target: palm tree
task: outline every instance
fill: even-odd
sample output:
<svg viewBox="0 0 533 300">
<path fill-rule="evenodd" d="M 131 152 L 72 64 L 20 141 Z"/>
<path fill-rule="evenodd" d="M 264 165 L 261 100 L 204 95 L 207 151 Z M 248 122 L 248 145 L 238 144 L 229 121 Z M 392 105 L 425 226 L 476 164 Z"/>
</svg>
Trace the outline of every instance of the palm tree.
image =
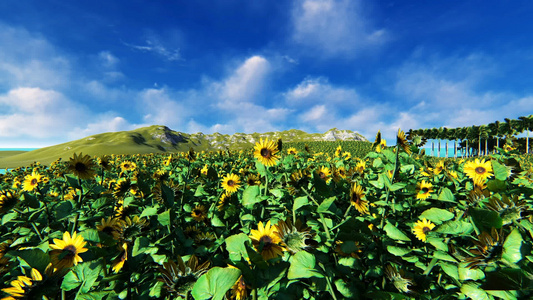
<svg viewBox="0 0 533 300">
<path fill-rule="evenodd" d="M 454 139 L 454 157 L 457 158 L 457 142 L 458 128 L 451 128 L 447 130 L 448 137 L 446 138 L 450 140 Z M 447 150 L 447 155 L 445 156 L 448 156 L 448 152 Z"/>
<path fill-rule="evenodd" d="M 489 130 L 487 125 L 482 125 L 480 126 L 479 127 L 479 137 L 478 146 L 479 148 L 478 157 L 481 153 L 481 139 L 483 138 L 485 141 L 485 148 L 484 155 L 487 155 L 487 142 L 489 135 Z"/>
<path fill-rule="evenodd" d="M 529 154 L 529 132 L 533 126 L 533 115 L 531 115 L 527 117 L 523 116 L 519 117 L 520 123 L 520 128 L 526 131 L 527 134 L 526 139 L 526 154 Z"/>
<path fill-rule="evenodd" d="M 496 138 L 496 147 L 500 148 L 499 147 L 499 141 L 501 129 L 501 123 L 498 121 L 493 122 L 495 123 L 491 123 L 488 125 L 490 132 L 490 136 Z M 494 154 L 496 150 L 494 148 L 493 152 Z"/>
</svg>

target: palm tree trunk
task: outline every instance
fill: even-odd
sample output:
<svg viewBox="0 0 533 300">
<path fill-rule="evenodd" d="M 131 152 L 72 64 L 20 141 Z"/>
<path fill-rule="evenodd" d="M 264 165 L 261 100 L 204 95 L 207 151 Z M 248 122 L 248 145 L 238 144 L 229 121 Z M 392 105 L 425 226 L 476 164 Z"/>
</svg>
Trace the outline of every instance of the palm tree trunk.
<svg viewBox="0 0 533 300">
<path fill-rule="evenodd" d="M 437 157 L 440 157 L 441 145 L 441 141 L 439 138 L 438 143 L 438 152 Z"/>
<path fill-rule="evenodd" d="M 445 145 L 446 149 L 445 147 L 445 157 L 448 158 L 448 140 L 446 140 Z"/>
<path fill-rule="evenodd" d="M 488 155 L 488 139 L 485 139 L 485 150 L 484 154 L 485 156 Z"/>
<path fill-rule="evenodd" d="M 431 156 L 435 156 L 434 149 L 434 143 L 432 139 L 432 143 L 431 141 L 432 145 L 432 147 Z"/>
<path fill-rule="evenodd" d="M 457 158 L 457 140 L 454 140 L 454 158 Z"/>
<path fill-rule="evenodd" d="M 477 155 L 479 158 L 481 151 L 481 138 L 479 138 L 478 141 L 478 151 Z"/>
<path fill-rule="evenodd" d="M 466 150 L 465 148 L 466 152 L 466 155 L 465 155 L 468 159 L 468 153 L 469 155 L 468 151 L 469 153 L 468 140 L 467 138 L 466 143 Z"/>
<path fill-rule="evenodd" d="M 529 130 L 527 130 L 526 146 L 526 154 L 529 154 Z"/>
</svg>

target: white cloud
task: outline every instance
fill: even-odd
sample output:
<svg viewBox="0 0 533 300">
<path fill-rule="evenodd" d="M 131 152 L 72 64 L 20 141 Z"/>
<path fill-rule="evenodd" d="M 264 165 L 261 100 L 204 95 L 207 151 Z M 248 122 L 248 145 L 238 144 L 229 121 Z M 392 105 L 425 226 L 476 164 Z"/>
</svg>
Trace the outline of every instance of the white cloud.
<svg viewBox="0 0 533 300">
<path fill-rule="evenodd" d="M 301 0 L 296 2 L 292 12 L 293 32 L 292 37 L 294 42 L 312 49 L 321 51 L 321 53 L 329 56 L 342 55 L 350 57 L 365 49 L 381 45 L 388 39 L 386 30 L 373 28 L 372 24 L 362 8 L 362 1 L 338 0 Z"/>
<path fill-rule="evenodd" d="M 100 60 L 103 66 L 107 68 L 112 68 L 116 67 L 120 60 L 109 51 L 101 51 L 98 55 L 98 57 Z"/>
<path fill-rule="evenodd" d="M 165 88 L 159 89 L 146 89 L 139 93 L 140 100 L 139 107 L 143 114 L 143 121 L 148 124 L 155 125 L 163 125 L 176 128 L 181 127 L 192 113 L 184 104 L 173 99 L 172 92 Z"/>
<path fill-rule="evenodd" d="M 146 40 L 144 45 L 135 45 L 126 43 L 124 44 L 130 47 L 130 48 L 144 52 L 149 52 L 154 53 L 164 58 L 169 61 L 178 61 L 183 60 L 181 55 L 180 48 L 171 49 L 167 48 L 160 40 L 154 37 L 146 39 Z"/>
<path fill-rule="evenodd" d="M 359 101 L 359 95 L 355 89 L 335 86 L 329 83 L 329 81 L 325 78 L 306 78 L 294 88 L 284 94 L 287 103 L 292 106 L 303 106 L 308 107 L 313 104 L 324 104 L 335 105 L 337 109 L 342 109 L 347 106 L 354 107 Z"/>
<path fill-rule="evenodd" d="M 68 134 L 70 139 L 79 139 L 88 136 L 101 133 L 108 132 L 115 132 L 120 131 L 131 130 L 138 127 L 143 127 L 131 124 L 123 118 L 114 114 L 107 113 L 98 116 L 94 118 L 94 121 L 88 124 L 84 127 L 77 127 Z"/>
</svg>

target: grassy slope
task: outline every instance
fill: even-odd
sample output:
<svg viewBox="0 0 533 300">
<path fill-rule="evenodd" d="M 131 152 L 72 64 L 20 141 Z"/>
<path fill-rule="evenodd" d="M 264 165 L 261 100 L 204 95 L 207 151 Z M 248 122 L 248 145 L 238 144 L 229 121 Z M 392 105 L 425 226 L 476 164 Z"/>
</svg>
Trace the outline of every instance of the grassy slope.
<svg viewBox="0 0 533 300">
<path fill-rule="evenodd" d="M 216 134 L 211 135 L 197 134 L 186 134 L 173 131 L 163 126 L 155 125 L 128 131 L 103 133 L 61 144 L 17 154 L 13 153 L 9 155 L 0 155 L 0 168 L 12 168 L 29 165 L 37 161 L 46 165 L 58 159 L 67 160 L 75 153 L 81 153 L 93 156 L 100 156 L 106 154 L 139 154 L 187 151 L 191 146 L 197 151 L 205 150 L 207 151 L 221 149 L 240 149 L 253 147 L 253 143 L 246 138 L 252 137 L 257 141 L 262 137 L 276 138 L 280 137 L 285 141 L 302 141 L 317 138 L 323 134 L 310 134 L 297 130 L 291 130 L 282 132 L 254 133 L 250 135 L 241 134 L 229 135 Z M 160 140 L 161 134 L 167 134 L 179 140 L 174 144 Z"/>
</svg>

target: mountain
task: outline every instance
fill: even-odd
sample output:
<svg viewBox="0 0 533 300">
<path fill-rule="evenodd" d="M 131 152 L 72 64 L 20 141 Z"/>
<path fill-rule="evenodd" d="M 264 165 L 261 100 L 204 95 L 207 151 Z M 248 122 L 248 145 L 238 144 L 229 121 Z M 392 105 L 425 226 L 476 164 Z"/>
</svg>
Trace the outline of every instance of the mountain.
<svg viewBox="0 0 533 300">
<path fill-rule="evenodd" d="M 165 126 L 154 125 L 128 131 L 103 133 L 68 142 L 23 153 L 4 157 L 0 156 L 0 168 L 10 168 L 28 165 L 36 161 L 46 165 L 60 158 L 67 161 L 75 153 L 81 153 L 96 156 L 107 154 L 137 154 L 187 151 L 191 147 L 197 151 L 211 151 L 231 149 L 241 149 L 252 148 L 261 138 L 273 140 L 281 138 L 284 143 L 291 142 L 320 141 L 342 141 L 346 140 L 367 141 L 362 135 L 348 130 L 340 130 L 333 128 L 322 134 L 318 133 L 307 133 L 303 131 L 294 129 L 286 131 L 248 134 L 238 133 L 231 135 L 216 133 L 207 135 L 202 133 L 189 134 L 175 131 Z"/>
</svg>

